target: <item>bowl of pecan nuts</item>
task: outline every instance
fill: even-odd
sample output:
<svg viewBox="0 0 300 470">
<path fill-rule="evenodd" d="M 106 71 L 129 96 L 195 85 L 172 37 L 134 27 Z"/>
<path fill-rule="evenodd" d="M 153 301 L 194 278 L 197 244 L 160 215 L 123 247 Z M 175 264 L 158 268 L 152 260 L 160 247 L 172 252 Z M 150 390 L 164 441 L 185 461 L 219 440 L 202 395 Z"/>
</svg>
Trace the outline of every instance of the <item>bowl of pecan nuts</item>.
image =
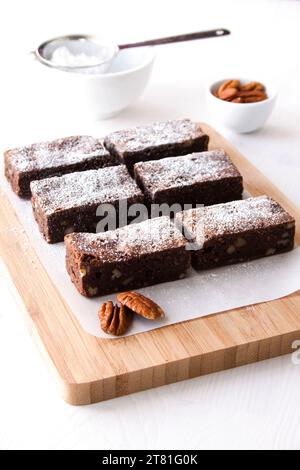
<svg viewBox="0 0 300 470">
<path fill-rule="evenodd" d="M 275 90 L 261 82 L 247 79 L 224 79 L 214 83 L 209 87 L 207 95 L 208 108 L 214 120 L 227 127 L 239 133 L 245 133 L 255 131 L 263 126 L 272 112 L 277 98 L 277 93 Z"/>
</svg>

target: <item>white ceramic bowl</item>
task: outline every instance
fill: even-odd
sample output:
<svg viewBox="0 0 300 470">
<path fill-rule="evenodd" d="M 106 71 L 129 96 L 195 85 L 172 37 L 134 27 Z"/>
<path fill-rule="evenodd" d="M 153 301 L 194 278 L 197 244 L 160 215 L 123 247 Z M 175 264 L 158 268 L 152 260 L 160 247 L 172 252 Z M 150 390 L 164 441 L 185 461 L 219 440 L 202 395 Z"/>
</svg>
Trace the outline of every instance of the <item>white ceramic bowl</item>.
<svg viewBox="0 0 300 470">
<path fill-rule="evenodd" d="M 265 85 L 268 98 L 266 100 L 254 103 L 235 103 L 224 101 L 214 96 L 213 92 L 217 90 L 220 85 L 228 79 L 224 79 L 213 83 L 207 90 L 207 101 L 208 109 L 214 121 L 219 123 L 238 133 L 246 133 L 254 131 L 262 127 L 265 123 L 272 112 L 277 98 L 277 93 L 275 89 L 266 82 L 262 81 Z M 253 81 L 253 79 L 240 79 L 242 83 L 247 83 Z"/>
<path fill-rule="evenodd" d="M 136 101 L 144 91 L 150 77 L 155 57 L 154 47 L 140 47 L 121 50 L 113 61 L 108 72 L 103 74 L 79 73 L 68 72 L 48 67 L 36 61 L 34 65 L 37 85 L 42 85 L 44 97 L 46 89 L 49 106 L 55 107 L 65 114 L 65 110 L 70 115 L 86 116 L 95 119 L 106 119 L 116 115 Z"/>
</svg>

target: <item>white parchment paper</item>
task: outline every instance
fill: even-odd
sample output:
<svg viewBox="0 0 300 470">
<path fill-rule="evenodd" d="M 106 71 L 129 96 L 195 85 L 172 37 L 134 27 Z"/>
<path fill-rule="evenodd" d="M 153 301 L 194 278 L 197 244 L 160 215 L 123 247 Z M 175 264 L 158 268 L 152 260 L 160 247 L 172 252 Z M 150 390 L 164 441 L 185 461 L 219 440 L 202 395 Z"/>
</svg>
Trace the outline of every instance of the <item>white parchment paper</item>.
<svg viewBox="0 0 300 470">
<path fill-rule="evenodd" d="M 197 273 L 192 268 L 187 278 L 180 280 L 141 289 L 139 291 L 149 296 L 165 310 L 166 318 L 159 322 L 152 322 L 136 316 L 128 335 L 147 331 L 168 325 L 219 312 L 263 302 L 274 300 L 288 295 L 300 289 L 300 247 L 291 252 L 250 262 Z M 49 245 L 44 241 L 34 220 L 30 201 L 21 200 L 11 190 L 4 176 L 1 174 L 1 185 L 7 194 L 35 250 L 53 282 L 85 330 L 90 334 L 111 340 L 99 327 L 98 312 L 100 304 L 107 299 L 115 299 L 114 295 L 89 299 L 80 295 L 72 284 L 65 268 L 65 249 L 63 243 Z M 24 263 L 31 263 L 25 245 L 24 247 Z M 17 228 L 13 228 L 11 236 L 16 236 Z"/>
</svg>

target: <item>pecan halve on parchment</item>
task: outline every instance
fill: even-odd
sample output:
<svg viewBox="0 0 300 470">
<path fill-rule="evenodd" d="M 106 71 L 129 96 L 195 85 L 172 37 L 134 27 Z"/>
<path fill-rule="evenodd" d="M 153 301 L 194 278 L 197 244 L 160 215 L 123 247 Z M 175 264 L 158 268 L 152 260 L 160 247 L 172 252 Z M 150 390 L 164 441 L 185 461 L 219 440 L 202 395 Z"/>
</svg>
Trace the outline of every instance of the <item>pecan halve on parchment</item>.
<svg viewBox="0 0 300 470">
<path fill-rule="evenodd" d="M 124 334 L 128 329 L 132 321 L 133 316 L 133 312 L 128 308 L 124 305 L 119 306 L 111 301 L 107 301 L 101 305 L 99 313 L 100 324 L 103 331 L 106 333 L 116 336 L 120 336 Z"/>
<path fill-rule="evenodd" d="M 164 312 L 155 302 L 139 293 L 131 291 L 127 291 L 129 292 L 124 292 L 117 295 L 117 300 L 123 305 L 127 307 L 137 314 L 147 319 L 152 320 L 156 320 L 164 317 Z"/>
</svg>

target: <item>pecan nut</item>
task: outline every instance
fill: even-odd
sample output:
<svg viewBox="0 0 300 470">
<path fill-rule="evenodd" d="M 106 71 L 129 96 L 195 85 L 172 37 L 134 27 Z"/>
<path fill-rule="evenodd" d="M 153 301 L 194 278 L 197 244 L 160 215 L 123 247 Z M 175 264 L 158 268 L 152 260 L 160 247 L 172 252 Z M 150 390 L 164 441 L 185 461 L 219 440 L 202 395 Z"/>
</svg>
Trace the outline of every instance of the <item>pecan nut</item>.
<svg viewBox="0 0 300 470">
<path fill-rule="evenodd" d="M 252 91 L 250 90 L 264 91 L 265 89 L 264 85 L 262 83 L 253 81 L 254 82 L 250 82 L 244 85 L 241 85 L 240 88 L 241 91 Z"/>
<path fill-rule="evenodd" d="M 245 84 L 241 84 L 240 80 L 231 79 L 226 81 L 220 85 L 218 89 L 213 92 L 214 96 L 222 100 L 231 102 L 236 103 L 250 103 L 262 101 L 268 98 L 265 89 L 264 85 L 262 83 L 253 81 Z"/>
<path fill-rule="evenodd" d="M 263 101 L 267 98 L 262 96 L 261 97 L 255 96 L 251 96 L 249 97 L 242 98 L 242 102 L 245 103 L 252 103 L 256 102 Z"/>
<path fill-rule="evenodd" d="M 217 91 L 218 96 L 222 99 L 220 95 L 228 88 L 233 88 L 238 89 L 240 84 L 240 81 L 238 80 L 233 80 L 231 79 L 226 81 L 222 84 L 221 84 Z"/>
<path fill-rule="evenodd" d="M 249 98 L 251 97 L 261 99 L 259 98 L 266 99 L 266 97 L 267 97 L 264 91 L 252 90 L 248 90 L 244 91 L 240 91 L 238 94 L 239 97 L 245 98 Z"/>
<path fill-rule="evenodd" d="M 243 102 L 242 98 L 238 96 L 238 97 L 235 98 L 229 101 L 236 103 L 242 103 Z"/>
<path fill-rule="evenodd" d="M 218 94 L 219 98 L 223 100 L 231 100 L 237 97 L 238 95 L 238 90 L 237 88 L 229 87 L 220 92 L 219 90 Z"/>
<path fill-rule="evenodd" d="M 119 305 L 114 305 L 112 301 L 108 301 L 101 305 L 99 313 L 100 324 L 103 331 L 106 333 L 116 336 L 120 336 L 124 334 L 128 329 L 132 321 L 133 313 L 125 305 L 117 306 Z"/>
<path fill-rule="evenodd" d="M 121 293 L 117 295 L 117 300 L 123 305 L 127 307 L 137 314 L 147 319 L 152 320 L 156 320 L 164 317 L 164 312 L 155 302 L 139 293 L 131 291 Z"/>
</svg>

